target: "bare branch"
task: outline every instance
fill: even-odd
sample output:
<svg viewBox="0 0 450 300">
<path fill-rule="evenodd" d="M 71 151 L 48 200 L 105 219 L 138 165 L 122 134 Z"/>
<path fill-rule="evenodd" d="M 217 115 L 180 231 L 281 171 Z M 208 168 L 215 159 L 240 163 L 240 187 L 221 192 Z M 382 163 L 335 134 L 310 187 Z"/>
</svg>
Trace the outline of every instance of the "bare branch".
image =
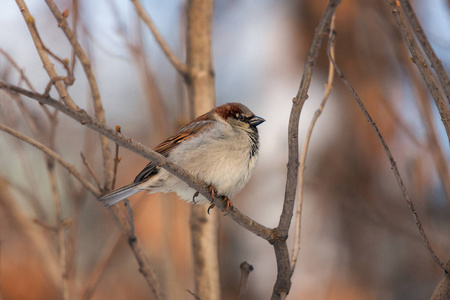
<svg viewBox="0 0 450 300">
<path fill-rule="evenodd" d="M 56 228 L 57 237 L 56 242 L 58 251 L 60 274 L 61 275 L 63 299 L 66 300 L 70 299 L 70 295 L 68 278 L 67 269 L 67 250 L 65 238 L 65 228 L 63 225 L 62 209 L 58 192 L 58 188 L 56 183 L 56 179 L 54 165 L 49 162 L 47 163 L 52 193 L 52 196 L 54 203 L 56 222 Z M 53 160 L 51 157 L 47 160 Z"/>
<path fill-rule="evenodd" d="M 433 69 L 435 70 L 437 77 L 441 84 L 444 90 L 447 99 L 447 103 L 450 104 L 450 81 L 448 76 L 442 64 L 442 62 L 437 56 L 430 44 L 416 15 L 409 1 L 407 0 L 400 0 L 401 5 L 412 28 L 415 35 L 419 41 L 427 56 L 431 63 Z"/>
<path fill-rule="evenodd" d="M 6 126 L 0 124 L 0 130 L 5 132 L 19 139 L 28 143 L 42 151 L 46 154 L 53 158 L 57 161 L 66 169 L 77 178 L 84 187 L 88 190 L 96 197 L 100 197 L 100 191 L 83 177 L 75 168 L 74 166 L 70 164 L 66 161 L 58 154 L 44 145 L 16 131 Z"/>
<path fill-rule="evenodd" d="M 450 145 L 450 112 L 445 101 L 442 96 L 437 85 L 425 58 L 414 37 L 411 29 L 408 25 L 405 15 L 395 0 L 386 0 L 391 9 L 391 12 L 394 18 L 406 44 L 412 56 L 414 62 L 418 68 L 422 77 L 426 84 L 435 102 L 439 112 L 448 137 L 449 143 Z"/>
<path fill-rule="evenodd" d="M 46 0 L 47 4 L 54 15 L 58 22 L 58 26 L 62 29 L 73 48 L 76 55 L 80 61 L 87 78 L 93 96 L 95 116 L 101 123 L 105 124 L 105 114 L 102 103 L 99 90 L 91 65 L 90 61 L 77 39 L 76 36 L 69 27 L 66 21 L 66 19 L 59 10 L 53 0 Z M 113 164 L 112 157 L 107 138 L 100 134 L 100 140 L 102 147 L 105 182 L 104 186 L 107 191 L 111 186 L 113 175 Z"/>
<path fill-rule="evenodd" d="M 15 0 L 21 12 L 29 30 L 34 43 L 42 62 L 43 62 L 43 66 L 52 81 L 54 80 L 59 76 L 54 68 L 54 67 L 48 56 L 46 49 L 41 39 L 38 31 L 33 17 L 30 13 L 26 5 L 24 0 Z M 79 110 L 78 106 L 77 106 L 68 93 L 62 81 L 59 80 L 55 82 L 55 87 L 59 95 L 65 104 L 70 108 L 74 110 Z"/>
<path fill-rule="evenodd" d="M 289 122 L 288 145 L 289 156 L 288 159 L 288 169 L 283 210 L 280 219 L 277 229 L 279 236 L 283 237 L 287 236 L 291 221 L 295 202 L 295 196 L 297 188 L 297 182 L 299 161 L 298 156 L 298 131 L 300 114 L 304 103 L 308 97 L 307 95 L 315 65 L 323 39 L 327 36 L 332 16 L 341 0 L 330 0 L 318 26 L 304 65 L 303 75 L 297 95 L 294 99 Z"/>
<path fill-rule="evenodd" d="M 139 267 L 139 271 L 143 276 L 146 281 L 148 286 L 152 289 L 153 294 L 157 300 L 161 300 L 165 298 L 163 294 L 157 278 L 156 273 L 151 266 L 150 262 L 137 238 L 136 237 L 132 238 L 134 235 L 132 231 L 133 230 L 128 221 L 127 216 L 123 212 L 118 205 L 113 206 L 108 208 L 113 218 L 116 218 L 124 235 L 127 237 L 129 245 L 137 261 Z"/>
<path fill-rule="evenodd" d="M 167 57 L 175 69 L 185 78 L 188 74 L 188 69 L 186 64 L 182 63 L 170 49 L 166 42 L 164 40 L 148 14 L 142 6 L 139 0 L 131 0 L 135 7 L 138 15 L 144 23 L 148 26 L 156 40 Z"/>
<path fill-rule="evenodd" d="M 99 259 L 88 276 L 81 289 L 80 295 L 82 300 L 89 300 L 94 293 L 100 279 L 117 248 L 121 241 L 120 236 L 120 231 L 115 230 L 112 234 L 102 252 L 99 256 Z"/>
<path fill-rule="evenodd" d="M 33 86 L 27 76 L 26 76 L 24 71 L 10 55 L 4 49 L 0 48 L 0 52 L 20 74 L 20 78 L 23 80 L 30 90 L 35 91 L 34 87 Z"/>
<path fill-rule="evenodd" d="M 98 188 L 101 192 L 102 189 L 102 186 L 99 179 L 97 177 L 91 165 L 87 160 L 87 159 L 81 151 L 80 154 L 82 158 L 84 164 L 88 170 L 89 173 L 96 183 Z"/>
<path fill-rule="evenodd" d="M 316 111 L 311 122 L 306 135 L 303 145 L 300 158 L 298 185 L 298 197 L 296 217 L 296 222 L 294 242 L 294 248 L 291 254 L 291 277 L 294 272 L 297 261 L 300 248 L 301 222 L 301 216 L 303 199 L 304 177 L 306 166 L 306 160 L 309 144 L 312 134 L 315 125 L 322 112 L 327 101 L 332 88 L 334 76 L 334 67 L 330 60 L 328 78 L 326 86 L 325 92 L 320 105 Z M 331 41 L 331 37 L 335 27 L 335 15 L 333 15 L 330 27 L 330 40 L 328 47 L 330 47 L 330 53 L 334 59 L 335 47 L 335 43 Z"/>
<path fill-rule="evenodd" d="M 308 97 L 307 95 L 315 65 L 323 39 L 327 36 L 332 17 L 341 0 L 330 0 L 317 28 L 304 65 L 303 74 L 297 95 L 293 100 L 293 104 L 290 116 L 288 131 L 288 165 L 284 201 L 283 207 L 278 226 L 275 230 L 275 240 L 273 241 L 276 257 L 278 272 L 271 299 L 280 299 L 286 296 L 289 292 L 291 284 L 290 280 L 291 276 L 291 270 L 289 258 L 289 252 L 286 243 L 286 241 L 292 218 L 294 209 L 298 178 L 299 157 L 298 156 L 299 150 L 298 131 L 300 114 L 304 103 Z"/>
<path fill-rule="evenodd" d="M 378 128 L 368 112 L 365 107 L 363 103 L 336 63 L 332 57 L 330 52 L 328 52 L 329 59 L 333 64 L 339 76 L 347 87 L 360 107 L 365 117 L 372 127 L 381 143 L 385 151 L 391 165 L 391 168 L 396 178 L 398 184 L 410 210 L 413 215 L 416 224 L 423 242 L 426 248 L 432 257 L 435 262 L 448 274 L 448 270 L 446 267 L 435 254 L 432 248 L 426 235 L 423 227 L 419 217 L 411 199 L 410 198 L 404 184 L 396 163 L 390 150 L 386 142 L 382 136 Z"/>
<path fill-rule="evenodd" d="M 115 155 L 114 160 L 113 177 L 111 186 L 111 190 L 114 190 L 115 188 L 116 179 L 117 175 L 118 165 L 121 159 L 119 156 L 119 146 L 116 142 L 115 147 Z M 116 127 L 116 131 L 120 133 L 121 132 L 121 128 L 118 124 Z"/>
</svg>

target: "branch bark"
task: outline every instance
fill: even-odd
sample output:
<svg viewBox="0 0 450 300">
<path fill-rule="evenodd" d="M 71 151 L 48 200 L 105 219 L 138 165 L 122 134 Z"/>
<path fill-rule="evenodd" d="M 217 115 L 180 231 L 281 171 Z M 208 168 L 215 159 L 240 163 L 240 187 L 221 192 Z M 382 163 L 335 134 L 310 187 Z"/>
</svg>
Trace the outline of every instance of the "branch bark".
<svg viewBox="0 0 450 300">
<path fill-rule="evenodd" d="M 404 13 L 395 0 L 386 0 L 391 10 L 392 15 L 403 38 L 412 56 L 412 58 L 428 88 L 434 100 L 439 112 L 450 144 L 450 112 L 446 102 L 441 94 L 425 58 L 415 39 L 411 29 L 408 24 Z"/>
<path fill-rule="evenodd" d="M 45 47 L 41 39 L 38 31 L 35 24 L 35 21 L 24 1 L 25 0 L 15 0 L 22 14 L 29 31 L 42 62 L 43 66 L 51 80 L 55 82 L 54 84 L 57 91 L 59 95 L 63 101 L 67 106 L 73 110 L 78 110 L 79 108 L 72 99 L 70 95 L 67 91 L 64 85 L 62 80 L 56 80 L 59 76 L 56 71 L 52 62 L 51 62 Z"/>
<path fill-rule="evenodd" d="M 316 62 L 323 39 L 327 36 L 332 18 L 341 0 L 330 0 L 324 12 L 317 28 L 304 65 L 303 74 L 297 95 L 293 100 L 293 104 L 290 117 L 288 131 L 288 164 L 286 184 L 283 208 L 277 228 L 274 231 L 275 237 L 273 243 L 276 257 L 278 272 L 271 299 L 282 299 L 288 294 L 291 286 L 291 273 L 289 253 L 286 242 L 293 214 L 298 178 L 299 159 L 298 155 L 299 151 L 298 131 L 300 115 L 304 104 L 308 97 L 308 92 Z"/>
<path fill-rule="evenodd" d="M 93 97 L 95 116 L 101 123 L 105 123 L 105 115 L 98 85 L 93 72 L 90 61 L 77 39 L 76 36 L 67 24 L 66 19 L 59 10 L 53 0 L 45 0 L 48 6 L 58 22 L 58 26 L 62 29 L 73 48 L 76 56 L 80 61 L 87 78 L 91 91 Z M 111 187 L 113 175 L 113 163 L 111 151 L 109 147 L 108 140 L 104 135 L 100 135 L 100 140 L 102 147 L 104 170 L 104 190 L 108 191 Z"/>
<path fill-rule="evenodd" d="M 328 53 L 330 61 L 332 62 L 337 73 L 346 86 L 347 87 L 361 109 L 365 117 L 372 127 L 381 143 L 391 165 L 391 168 L 394 174 L 403 196 L 406 201 L 409 208 L 413 216 L 421 238 L 427 250 L 430 254 L 435 262 L 447 273 L 449 273 L 447 268 L 440 260 L 435 253 L 430 244 L 423 227 L 417 212 L 404 184 L 395 160 L 386 142 L 382 136 L 378 128 L 368 112 L 365 107 L 362 101 L 354 89 L 344 75 L 335 61 L 332 57 L 330 53 Z"/>
<path fill-rule="evenodd" d="M 189 0 L 187 7 L 187 37 L 186 46 L 188 74 L 185 78 L 187 84 L 191 120 L 215 107 L 215 87 L 211 48 L 211 36 L 214 0 Z M 215 210 L 209 216 L 204 206 L 195 206 L 191 206 L 190 225 L 192 242 L 194 269 L 195 295 L 203 300 L 221 300 L 219 254 L 219 214 Z"/>
<path fill-rule="evenodd" d="M 324 108 L 332 89 L 333 82 L 334 76 L 334 67 L 330 60 L 329 67 L 328 76 L 328 80 L 326 84 L 325 92 L 320 105 L 315 113 L 308 129 L 302 149 L 300 159 L 300 168 L 298 182 L 298 199 L 296 217 L 296 222 L 294 242 L 294 247 L 291 256 L 291 275 L 294 272 L 300 248 L 301 224 L 301 217 L 303 198 L 304 175 L 306 167 L 306 160 L 309 144 L 312 134 L 314 127 Z M 334 14 L 331 22 L 329 38 L 331 39 L 332 33 L 334 30 L 335 16 Z M 331 55 L 334 59 L 334 47 L 335 43 L 328 43 L 330 48 Z"/>
<path fill-rule="evenodd" d="M 169 47 L 159 32 L 148 14 L 142 6 L 139 0 L 131 0 L 135 7 L 137 13 L 140 18 L 148 27 L 151 31 L 157 42 L 175 69 L 184 77 L 188 75 L 188 67 L 184 63 L 180 61 Z"/>
<path fill-rule="evenodd" d="M 78 172 L 74 166 L 70 164 L 66 161 L 58 154 L 49 148 L 42 144 L 14 130 L 6 126 L 0 124 L 0 130 L 5 132 L 35 147 L 54 159 L 59 163 L 72 174 L 78 179 L 80 183 L 96 197 L 100 197 L 100 190 L 93 185 L 88 181 Z"/>
<path fill-rule="evenodd" d="M 430 44 L 416 15 L 413 8 L 408 0 L 400 0 L 401 6 L 406 15 L 412 30 L 415 34 L 426 54 L 431 63 L 433 69 L 435 70 L 437 77 L 443 88 L 447 99 L 447 103 L 450 104 L 450 81 L 448 76 L 442 64 L 442 62 L 437 56 Z"/>
</svg>

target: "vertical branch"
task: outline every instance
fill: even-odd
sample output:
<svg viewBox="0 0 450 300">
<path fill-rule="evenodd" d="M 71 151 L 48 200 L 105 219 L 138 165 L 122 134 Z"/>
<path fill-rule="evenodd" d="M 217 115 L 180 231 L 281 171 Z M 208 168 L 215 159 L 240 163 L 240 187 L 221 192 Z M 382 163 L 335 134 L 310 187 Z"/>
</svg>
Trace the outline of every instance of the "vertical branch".
<svg viewBox="0 0 450 300">
<path fill-rule="evenodd" d="M 56 221 L 57 244 L 58 254 L 58 259 L 61 277 L 62 283 L 62 289 L 63 299 L 66 300 L 70 299 L 70 294 L 68 278 L 67 269 L 67 252 L 65 236 L 65 227 L 63 223 L 63 219 L 60 198 L 58 194 L 58 189 L 56 181 L 54 164 L 54 160 L 48 157 L 47 162 L 49 172 L 51 187 L 54 204 Z"/>
<path fill-rule="evenodd" d="M 51 62 L 45 47 L 41 39 L 35 24 L 35 20 L 29 11 L 26 5 L 24 0 L 15 0 L 22 14 L 32 38 L 39 55 L 43 64 L 43 66 L 51 80 L 54 84 L 57 91 L 59 95 L 63 101 L 70 109 L 78 111 L 79 109 L 70 96 L 67 92 L 62 79 L 60 77 L 57 73 L 52 62 Z M 56 79 L 60 78 L 59 80 Z"/>
<path fill-rule="evenodd" d="M 394 0 L 386 0 L 389 7 L 390 7 L 392 15 L 403 38 L 405 43 L 409 50 L 412 56 L 412 59 L 416 65 L 434 100 L 439 112 L 448 137 L 449 143 L 450 145 L 450 112 L 446 103 L 438 87 L 425 58 L 414 37 L 411 29 L 408 25 L 405 15 L 398 3 Z"/>
<path fill-rule="evenodd" d="M 75 34 L 68 26 L 66 19 L 52 0 L 45 0 L 48 6 L 58 22 L 58 26 L 62 29 L 73 48 L 75 54 L 78 58 L 86 75 L 91 91 L 93 97 L 95 116 L 101 123 L 105 124 L 105 114 L 102 103 L 98 86 L 91 65 L 90 61 L 77 39 Z M 111 186 L 113 177 L 113 163 L 111 151 L 109 147 L 108 140 L 105 136 L 101 135 L 99 136 L 102 147 L 104 170 L 104 189 L 108 191 Z"/>
<path fill-rule="evenodd" d="M 186 65 L 179 60 L 176 56 L 170 49 L 157 29 L 150 17 L 146 12 L 138 0 L 131 0 L 135 7 L 138 15 L 146 24 L 151 31 L 157 42 L 173 66 L 182 76 L 187 76 L 188 71 Z"/>
<path fill-rule="evenodd" d="M 400 0 L 401 5 L 412 28 L 415 35 L 419 41 L 427 56 L 431 63 L 432 67 L 435 71 L 438 79 L 443 87 L 448 102 L 450 105 L 450 81 L 448 76 L 443 66 L 441 60 L 437 56 L 430 44 L 414 11 L 409 1 L 407 0 Z"/>
<path fill-rule="evenodd" d="M 278 226 L 274 231 L 276 237 L 272 242 L 275 252 L 278 272 L 271 299 L 284 299 L 290 291 L 291 284 L 290 280 L 291 276 L 291 271 L 289 253 L 286 242 L 288 233 L 292 219 L 295 202 L 295 197 L 297 189 L 299 161 L 299 147 L 298 134 L 299 120 L 303 105 L 306 100 L 315 65 L 323 39 L 327 36 L 332 17 L 341 0 L 330 0 L 318 26 L 306 59 L 304 66 L 303 74 L 297 95 L 293 100 L 293 104 L 289 121 L 288 134 L 288 165 L 285 194 L 283 207 Z"/>
<path fill-rule="evenodd" d="M 191 110 L 191 117 L 195 117 L 208 111 L 215 106 L 215 98 L 214 75 L 212 62 L 211 45 L 211 37 L 213 8 L 214 0 L 189 0 L 187 10 L 187 59 L 188 75 L 186 78 L 188 89 L 188 94 Z M 194 263 L 194 269 L 196 296 L 203 300 L 216 299 L 220 299 L 220 283 L 218 253 L 218 232 L 219 222 L 217 212 L 208 217 L 205 206 L 197 206 L 195 205 L 191 207 L 191 217 L 190 217 Z"/>
<path fill-rule="evenodd" d="M 312 134 L 315 125 L 323 110 L 328 98 L 332 88 L 334 76 L 334 67 L 330 60 L 329 67 L 328 80 L 326 86 L 325 92 L 321 103 L 319 107 L 316 111 L 311 122 L 307 132 L 303 145 L 301 153 L 300 160 L 298 184 L 298 198 L 296 216 L 296 221 L 294 243 L 294 248 L 291 255 L 291 273 L 293 274 L 296 264 L 300 247 L 301 225 L 301 217 L 303 198 L 304 176 L 305 171 L 306 167 L 306 160 L 309 144 Z M 329 45 L 331 54 L 334 59 L 335 47 L 335 43 L 330 40 Z M 330 28 L 330 39 L 334 30 L 335 16 L 333 15 Z"/>
</svg>

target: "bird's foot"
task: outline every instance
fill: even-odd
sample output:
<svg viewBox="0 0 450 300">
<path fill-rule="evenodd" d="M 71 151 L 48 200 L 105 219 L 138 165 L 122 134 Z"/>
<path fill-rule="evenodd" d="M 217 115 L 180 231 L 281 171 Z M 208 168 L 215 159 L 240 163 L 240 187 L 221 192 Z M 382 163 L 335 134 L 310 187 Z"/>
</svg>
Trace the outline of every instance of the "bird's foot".
<svg viewBox="0 0 450 300">
<path fill-rule="evenodd" d="M 229 209 L 233 207 L 233 205 L 229 198 L 225 196 L 224 195 L 224 199 L 226 203 L 226 206 L 225 211 L 226 211 L 224 215 L 225 217 L 228 214 L 229 210 Z"/>
<path fill-rule="evenodd" d="M 232 202 L 230 201 L 228 197 L 224 196 L 225 204 L 226 202 L 225 207 L 225 211 L 226 211 L 224 215 L 225 216 L 227 215 L 229 211 L 233 206 Z M 207 211 L 208 215 L 210 214 L 210 210 L 214 208 L 215 206 L 216 205 L 212 204 L 208 207 Z"/>
<path fill-rule="evenodd" d="M 210 183 L 209 188 L 211 194 L 211 198 L 214 199 L 217 193 L 214 187 L 213 187 Z M 213 202 L 211 199 L 211 203 Z"/>
</svg>

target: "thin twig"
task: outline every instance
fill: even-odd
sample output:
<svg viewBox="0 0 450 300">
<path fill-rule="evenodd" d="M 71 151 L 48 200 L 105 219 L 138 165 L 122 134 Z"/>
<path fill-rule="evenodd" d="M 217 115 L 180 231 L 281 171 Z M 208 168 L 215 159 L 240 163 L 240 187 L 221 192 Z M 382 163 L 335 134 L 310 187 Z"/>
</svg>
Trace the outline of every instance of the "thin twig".
<svg viewBox="0 0 450 300">
<path fill-rule="evenodd" d="M 415 39 L 411 29 L 408 24 L 405 16 L 399 5 L 398 5 L 396 0 L 386 0 L 388 5 L 389 5 L 393 16 L 407 46 L 412 56 L 413 63 L 415 63 L 433 98 L 437 107 L 447 134 L 450 145 L 450 112 L 444 99 L 440 92 L 438 87 L 425 58 Z"/>
<path fill-rule="evenodd" d="M 82 160 L 87 169 L 89 173 L 96 183 L 98 188 L 101 192 L 102 188 L 102 186 L 91 165 L 88 161 L 87 159 L 81 151 L 80 154 L 82 158 Z"/>
<path fill-rule="evenodd" d="M 401 5 L 412 28 L 415 35 L 421 44 L 427 56 L 431 63 L 433 69 L 435 70 L 437 77 L 443 88 L 447 99 L 447 103 L 450 104 L 450 81 L 448 76 L 442 64 L 442 62 L 437 56 L 430 44 L 420 23 L 409 1 L 407 0 L 400 0 Z"/>
<path fill-rule="evenodd" d="M 300 157 L 298 184 L 298 195 L 296 217 L 296 221 L 294 243 L 294 247 L 291 256 L 291 277 L 294 272 L 297 261 L 300 248 L 301 224 L 301 218 L 303 198 L 304 182 L 304 175 L 306 167 L 306 161 L 307 153 L 313 129 L 325 106 L 332 88 L 334 76 L 334 66 L 330 61 L 326 88 L 320 105 L 315 113 L 308 129 L 303 145 Z M 335 47 L 335 43 L 331 41 L 331 37 L 335 27 L 335 15 L 333 15 L 330 27 L 330 42 L 328 44 L 332 56 L 334 59 Z"/>
<path fill-rule="evenodd" d="M 15 0 L 20 10 L 27 25 L 29 31 L 31 35 L 36 48 L 43 64 L 43 66 L 51 80 L 55 79 L 59 76 L 56 71 L 53 64 L 50 59 L 47 52 L 45 47 L 41 39 L 38 31 L 33 17 L 29 11 L 26 5 L 24 0 Z M 79 109 L 68 93 L 62 81 L 60 80 L 55 82 L 55 87 L 59 95 L 65 104 L 70 108 L 77 111 Z"/>
<path fill-rule="evenodd" d="M 365 107 L 362 101 L 359 97 L 334 60 L 331 56 L 331 54 L 328 50 L 328 55 L 330 60 L 333 64 L 335 68 L 337 73 L 349 90 L 358 104 L 367 120 L 370 124 L 375 132 L 383 147 L 391 165 L 391 168 L 396 178 L 398 184 L 410 210 L 413 215 L 416 224 L 423 242 L 426 248 L 432 257 L 435 262 L 448 274 L 448 270 L 446 267 L 435 254 L 432 248 L 426 235 L 423 227 L 419 217 L 415 208 L 412 201 L 409 196 L 397 166 L 397 164 L 386 142 L 382 136 L 378 128 L 368 112 Z"/>
<path fill-rule="evenodd" d="M 41 227 L 46 230 L 50 232 L 57 233 L 58 230 L 59 229 L 54 226 L 43 221 L 37 219 L 33 219 L 33 222 Z"/>
<path fill-rule="evenodd" d="M 280 299 L 286 296 L 290 289 L 291 285 L 290 280 L 291 276 L 290 257 L 286 241 L 291 223 L 294 209 L 297 189 L 299 160 L 299 142 L 298 137 L 299 119 L 304 103 L 308 97 L 307 95 L 311 81 L 315 65 L 323 39 L 328 35 L 331 20 L 341 0 L 330 0 L 323 14 L 315 33 L 312 43 L 308 52 L 304 66 L 303 74 L 297 95 L 293 100 L 288 129 L 288 154 L 287 175 L 284 200 L 282 211 L 277 228 L 274 231 L 275 239 L 273 243 L 277 262 L 278 272 L 271 299 Z"/>
<path fill-rule="evenodd" d="M 57 245 L 58 253 L 60 272 L 62 283 L 62 289 L 63 299 L 66 300 L 70 299 L 70 294 L 69 289 L 67 269 L 67 251 L 65 237 L 65 229 L 62 225 L 63 221 L 61 204 L 57 186 L 54 165 L 52 158 L 48 158 L 48 163 L 47 163 L 49 174 L 53 200 L 54 204 L 56 221 L 56 227 L 55 225 L 57 236 Z"/>
<path fill-rule="evenodd" d="M 139 271 L 143 276 L 152 291 L 154 296 L 157 300 L 161 300 L 165 298 L 159 283 L 156 273 L 152 267 L 150 262 L 137 238 L 133 239 L 129 238 L 132 236 L 131 231 L 130 222 L 129 224 L 128 219 L 118 205 L 115 206 L 109 207 L 108 206 L 108 210 L 111 214 L 113 218 L 117 220 L 123 233 L 128 239 L 128 243 L 135 257 L 139 267 Z"/>
<path fill-rule="evenodd" d="M 86 75 L 91 91 L 93 97 L 95 116 L 101 123 L 105 124 L 105 113 L 103 107 L 97 82 L 92 69 L 90 60 L 79 43 L 73 31 L 69 27 L 65 18 L 56 5 L 53 0 L 45 0 L 50 9 L 58 22 L 58 26 L 62 29 L 73 48 L 77 57 L 79 60 Z M 112 157 L 107 138 L 100 134 L 100 141 L 102 148 L 104 172 L 104 181 L 105 179 L 104 189 L 108 190 L 111 185 L 113 174 L 113 166 Z"/>
<path fill-rule="evenodd" d="M 121 159 L 119 156 L 119 146 L 116 142 L 115 145 L 115 155 L 114 160 L 113 177 L 111 186 L 111 190 L 114 190 L 117 176 L 118 165 Z M 121 133 L 121 128 L 118 124 L 116 127 L 116 131 L 119 133 Z"/>
<path fill-rule="evenodd" d="M 187 68 L 186 64 L 182 63 L 170 49 L 165 41 L 152 21 L 150 17 L 141 4 L 138 0 L 131 0 L 136 8 L 136 11 L 139 17 L 150 29 L 157 42 L 173 66 L 183 77 L 187 76 L 188 72 L 188 68 Z"/>
<path fill-rule="evenodd" d="M 0 52 L 9 62 L 15 69 L 19 72 L 21 80 L 23 80 L 30 90 L 35 91 L 36 91 L 31 83 L 31 82 L 25 74 L 24 70 L 20 67 L 17 63 L 4 49 L 0 48 Z"/>
<path fill-rule="evenodd" d="M 100 195 L 100 190 L 98 189 L 89 182 L 78 172 L 74 166 L 70 164 L 66 161 L 58 154 L 44 145 L 16 131 L 6 126 L 0 124 L 0 130 L 5 132 L 19 139 L 28 143 L 42 151 L 46 154 L 53 158 L 57 161 L 66 169 L 75 176 L 85 188 L 91 192 L 94 196 L 99 197 Z"/>
<path fill-rule="evenodd" d="M 84 283 L 80 293 L 82 300 L 89 300 L 93 295 L 97 287 L 102 275 L 112 258 L 115 251 L 120 244 L 121 238 L 120 231 L 114 231 L 102 252 L 99 256 L 99 258 L 89 275 L 86 277 L 88 278 Z"/>
<path fill-rule="evenodd" d="M 239 293 L 238 300 L 242 300 L 244 299 L 244 295 L 247 289 L 248 281 L 250 274 L 254 269 L 252 265 L 245 261 L 240 264 L 240 271 L 241 276 L 240 278 Z"/>
</svg>

